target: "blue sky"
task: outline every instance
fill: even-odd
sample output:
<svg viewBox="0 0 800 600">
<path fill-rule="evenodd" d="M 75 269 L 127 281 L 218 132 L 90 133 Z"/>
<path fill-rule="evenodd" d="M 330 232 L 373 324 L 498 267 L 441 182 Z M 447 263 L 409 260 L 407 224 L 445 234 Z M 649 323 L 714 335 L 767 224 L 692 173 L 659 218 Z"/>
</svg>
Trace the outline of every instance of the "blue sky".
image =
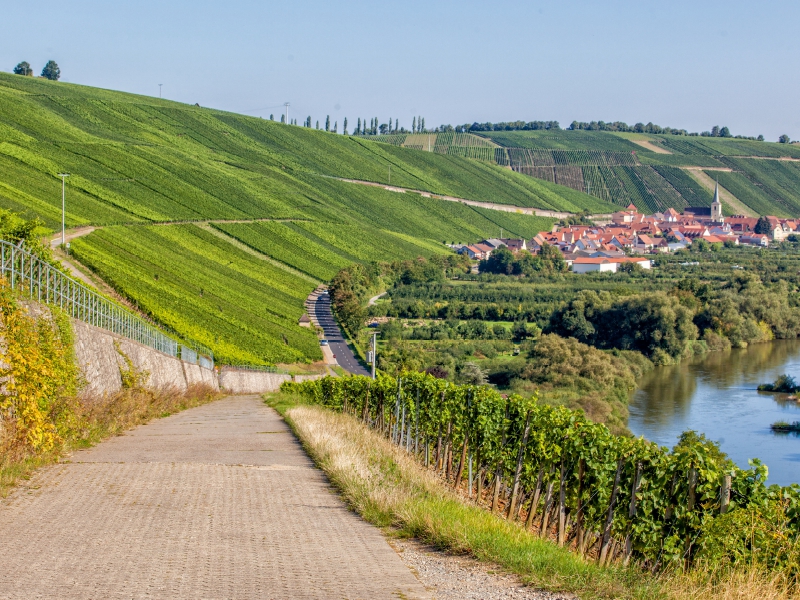
<svg viewBox="0 0 800 600">
<path fill-rule="evenodd" d="M 327 1 L 263 2 L 232 0 L 227 2 L 143 0 L 135 2 L 27 0 L 3 7 L 0 29 L 0 70 L 11 71 L 20 60 L 29 60 L 37 74 L 48 59 L 57 60 L 66 81 L 157 96 L 160 82 L 166 98 L 265 117 L 291 101 L 291 117 L 324 121 L 326 114 L 339 121 L 348 116 L 351 131 L 357 117 L 397 118 L 408 128 L 414 115 L 424 115 L 427 126 L 477 121 L 558 120 L 564 127 L 573 120 L 646 121 L 697 131 L 728 125 L 734 134 L 800 137 L 800 113 L 798 109 L 800 56 L 795 35 L 800 24 L 800 1 L 751 1 L 535 1 Z"/>
</svg>

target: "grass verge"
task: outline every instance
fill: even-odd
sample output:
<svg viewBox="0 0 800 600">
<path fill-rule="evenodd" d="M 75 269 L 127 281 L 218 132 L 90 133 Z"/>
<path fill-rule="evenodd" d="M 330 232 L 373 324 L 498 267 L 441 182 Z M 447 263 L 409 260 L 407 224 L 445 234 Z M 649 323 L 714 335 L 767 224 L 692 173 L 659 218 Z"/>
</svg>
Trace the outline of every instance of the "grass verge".
<svg viewBox="0 0 800 600">
<path fill-rule="evenodd" d="M 185 392 L 173 390 L 126 389 L 112 395 L 99 398 L 75 398 L 58 403 L 58 415 L 51 415 L 51 419 L 59 423 L 60 435 L 59 442 L 53 450 L 42 453 L 35 453 L 25 446 L 10 444 L 0 450 L 0 497 L 5 497 L 21 479 L 29 479 L 37 468 L 56 462 L 71 451 L 92 446 L 107 438 L 152 420 L 216 400 L 224 395 L 205 386 L 193 386 Z"/>
<path fill-rule="evenodd" d="M 722 574 L 697 571 L 690 574 L 669 573 L 653 576 L 637 569 L 616 566 L 600 568 L 563 548 L 533 535 L 516 524 L 507 522 L 457 496 L 410 456 L 367 428 L 355 418 L 303 403 L 298 397 L 281 393 L 267 396 L 267 402 L 283 415 L 315 462 L 323 469 L 350 507 L 372 524 L 391 529 L 397 535 L 417 538 L 449 552 L 470 555 L 480 560 L 493 562 L 521 577 L 528 584 L 551 591 L 573 593 L 586 600 L 596 598 L 648 599 L 672 598 L 678 600 L 717 598 L 728 600 L 751 598 L 783 599 L 792 597 L 781 581 L 755 569 Z"/>
</svg>

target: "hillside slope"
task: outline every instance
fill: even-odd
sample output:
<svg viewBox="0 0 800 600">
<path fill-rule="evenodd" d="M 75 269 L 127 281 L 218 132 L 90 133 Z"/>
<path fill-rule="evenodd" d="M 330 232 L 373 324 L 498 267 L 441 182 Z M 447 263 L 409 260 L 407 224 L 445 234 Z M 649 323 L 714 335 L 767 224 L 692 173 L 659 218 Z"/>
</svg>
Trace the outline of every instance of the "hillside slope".
<svg viewBox="0 0 800 600">
<path fill-rule="evenodd" d="M 391 135 L 367 137 L 385 143 L 408 147 L 419 138 L 431 138 L 427 145 L 415 146 L 434 153 L 463 156 L 508 167 L 517 172 L 545 181 L 565 186 L 620 206 L 633 203 L 643 212 L 656 212 L 671 207 L 679 210 L 687 206 L 709 206 L 712 200 L 712 189 L 702 183 L 707 178 L 692 176 L 700 169 L 706 170 L 712 181 L 717 178 L 738 201 L 724 208 L 726 214 L 747 213 L 751 215 L 800 216 L 800 146 L 739 139 L 609 132 L 580 130 L 485 131 L 474 134 Z"/>
<path fill-rule="evenodd" d="M 68 219 L 69 225 L 126 223 L 138 221 L 193 220 L 231 218 L 285 218 L 305 209 L 303 199 L 313 193 L 319 175 L 389 183 L 394 185 L 484 201 L 573 212 L 587 208 L 594 212 L 608 211 L 608 206 L 587 195 L 557 190 L 492 164 L 373 143 L 360 139 L 167 101 L 0 73 L 0 169 L 3 173 L 0 201 L 4 206 L 34 208 L 51 223 L 59 221 L 56 172 L 71 171 Z M 313 202 L 335 207 L 339 197 L 316 197 Z"/>
<path fill-rule="evenodd" d="M 298 325 L 307 293 L 346 264 L 427 256 L 448 251 L 443 242 L 471 242 L 501 233 L 529 237 L 552 225 L 553 220 L 491 210 L 346 182 L 339 178 L 385 183 L 473 200 L 562 211 L 608 212 L 614 207 L 587 194 L 524 176 L 496 164 L 405 148 L 146 97 L 0 73 L 0 206 L 41 218 L 53 228 L 61 224 L 61 182 L 56 173 L 67 172 L 67 226 L 96 225 L 94 233 L 72 241 L 71 252 L 141 310 L 182 337 L 210 346 L 220 362 L 267 364 L 319 359 L 315 333 Z"/>
</svg>

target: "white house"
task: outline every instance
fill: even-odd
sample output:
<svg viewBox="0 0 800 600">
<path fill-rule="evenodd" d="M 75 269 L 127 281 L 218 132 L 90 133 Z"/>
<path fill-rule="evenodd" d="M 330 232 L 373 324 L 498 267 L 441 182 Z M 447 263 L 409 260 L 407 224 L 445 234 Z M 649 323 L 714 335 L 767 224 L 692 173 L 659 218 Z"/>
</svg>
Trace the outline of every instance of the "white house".
<svg viewBox="0 0 800 600">
<path fill-rule="evenodd" d="M 578 257 L 573 260 L 572 265 L 573 272 L 578 273 L 585 273 L 598 271 L 601 272 L 612 272 L 616 273 L 620 264 L 631 262 L 639 264 L 644 269 L 650 269 L 652 265 L 651 261 L 645 258 L 631 257 L 610 258 L 600 257 L 593 258 L 587 257 Z"/>
</svg>

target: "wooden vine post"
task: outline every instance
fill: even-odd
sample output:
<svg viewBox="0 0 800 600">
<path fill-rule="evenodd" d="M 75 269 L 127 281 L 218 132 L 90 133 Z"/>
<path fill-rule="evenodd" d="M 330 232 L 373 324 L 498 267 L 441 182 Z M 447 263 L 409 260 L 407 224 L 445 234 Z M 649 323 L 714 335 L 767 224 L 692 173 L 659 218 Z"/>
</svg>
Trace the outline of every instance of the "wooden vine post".
<svg viewBox="0 0 800 600">
<path fill-rule="evenodd" d="M 559 507 L 558 512 L 559 517 L 558 522 L 558 546 L 564 546 L 566 535 L 566 468 L 564 456 L 562 456 L 560 471 Z"/>
<path fill-rule="evenodd" d="M 515 519 L 517 505 L 517 501 L 519 496 L 519 486 L 525 452 L 530 430 L 531 411 L 529 410 L 526 415 L 525 425 L 522 438 L 519 449 L 514 477 L 512 485 L 512 492 L 507 517 L 510 519 Z"/>
<path fill-rule="evenodd" d="M 611 533 L 613 521 L 614 509 L 616 502 L 621 474 L 623 465 L 623 458 L 619 458 L 615 476 L 606 520 L 602 536 L 600 551 L 598 558 L 598 564 L 602 566 L 605 562 L 607 557 L 611 538 Z"/>
<path fill-rule="evenodd" d="M 696 492 L 698 473 L 697 468 L 693 466 L 689 469 L 688 480 L 689 486 L 687 504 L 687 513 L 691 513 L 694 510 L 696 502 Z M 688 564 L 691 545 L 691 535 L 687 532 L 684 547 L 684 556 Z"/>
<path fill-rule="evenodd" d="M 730 474 L 724 476 L 723 481 L 720 492 L 720 514 L 726 514 L 728 510 L 730 501 L 731 488 L 732 482 L 732 478 Z"/>
<path fill-rule="evenodd" d="M 625 541 L 625 554 L 624 565 L 628 566 L 632 553 L 632 533 L 633 521 L 637 513 L 637 495 L 641 481 L 643 466 L 641 462 L 637 462 L 631 493 L 631 498 L 629 506 L 629 522 L 628 529 Z"/>
<path fill-rule="evenodd" d="M 583 500 L 582 499 L 585 473 L 585 460 L 581 457 L 578 464 L 578 485 L 576 519 L 576 547 L 578 552 L 583 554 L 584 550 L 584 530 L 583 528 L 584 514 Z"/>
<path fill-rule="evenodd" d="M 540 529 L 539 534 L 541 538 L 546 538 L 549 524 L 549 515 L 552 504 L 552 497 L 554 485 L 552 478 L 554 467 L 551 467 L 550 474 L 550 481 L 548 482 L 545 497 L 545 502 L 542 517 L 540 524 Z"/>
<path fill-rule="evenodd" d="M 420 404 L 420 396 L 419 383 L 417 383 L 416 397 L 415 410 L 415 430 L 414 451 L 415 457 L 418 457 L 419 451 L 419 426 Z"/>
<path fill-rule="evenodd" d="M 529 507 L 529 511 L 527 516 L 525 526 L 527 530 L 531 528 L 536 514 L 541 493 L 541 487 L 545 468 L 541 467 L 538 473 L 537 480 L 534 493 Z"/>
<path fill-rule="evenodd" d="M 362 422 L 367 423 L 368 418 L 369 414 L 369 402 L 371 387 L 371 382 L 367 385 L 367 389 L 364 400 L 362 411 Z"/>
<path fill-rule="evenodd" d="M 503 423 L 503 432 L 499 449 L 500 456 L 498 456 L 495 471 L 495 475 L 494 490 L 491 510 L 493 513 L 497 511 L 499 503 L 499 498 L 501 485 L 503 460 L 502 457 L 502 450 L 505 445 L 507 437 L 507 428 L 506 421 L 508 420 L 509 412 L 509 402 L 506 398 L 505 405 L 505 413 Z"/>
</svg>

